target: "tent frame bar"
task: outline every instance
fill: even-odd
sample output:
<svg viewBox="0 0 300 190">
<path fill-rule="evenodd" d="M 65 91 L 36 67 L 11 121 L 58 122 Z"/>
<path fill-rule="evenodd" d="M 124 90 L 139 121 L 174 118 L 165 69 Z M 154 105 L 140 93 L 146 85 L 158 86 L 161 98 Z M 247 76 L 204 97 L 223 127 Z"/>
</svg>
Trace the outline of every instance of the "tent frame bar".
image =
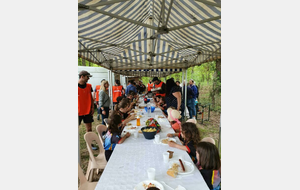
<svg viewBox="0 0 300 190">
<path fill-rule="evenodd" d="M 211 18 L 198 21 L 187 24 L 185 24 L 178 26 L 173 27 L 168 29 L 170 31 L 178 30 L 184 28 L 196 25 L 201 24 L 208 22 L 210 22 L 216 20 L 221 19 L 221 16 L 218 16 Z"/>
<path fill-rule="evenodd" d="M 102 6 L 109 5 L 121 2 L 129 1 L 131 0 L 109 0 L 111 1 L 101 2 L 97 3 L 93 5 L 90 5 L 90 7 L 97 7 Z"/>
<path fill-rule="evenodd" d="M 211 2 L 206 0 L 194 0 L 202 3 L 203 3 L 207 5 L 209 5 L 221 8 L 221 3 L 219 2 L 220 3 L 215 2 Z"/>
<path fill-rule="evenodd" d="M 121 20 L 131 23 L 138 25 L 143 26 L 147 28 L 153 29 L 157 30 L 158 28 L 159 27 L 154 27 L 150 25 L 134 20 L 130 19 L 114 14 L 98 9 L 91 6 L 89 6 L 82 4 L 78 3 L 78 8 L 81 9 L 85 9 L 93 11 L 99 13 Z"/>
</svg>

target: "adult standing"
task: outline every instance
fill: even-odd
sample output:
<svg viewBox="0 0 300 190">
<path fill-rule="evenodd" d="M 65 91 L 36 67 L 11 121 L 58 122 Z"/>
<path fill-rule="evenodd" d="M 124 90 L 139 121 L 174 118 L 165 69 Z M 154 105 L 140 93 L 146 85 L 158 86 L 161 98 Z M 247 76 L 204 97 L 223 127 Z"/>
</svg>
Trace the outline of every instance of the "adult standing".
<svg viewBox="0 0 300 190">
<path fill-rule="evenodd" d="M 78 127 L 83 119 L 86 129 L 87 132 L 92 131 L 92 126 L 94 110 L 94 104 L 92 94 L 93 91 L 92 86 L 91 84 L 87 83 L 90 77 L 92 77 L 88 71 L 83 70 L 79 73 L 78 90 Z"/>
<path fill-rule="evenodd" d="M 189 110 L 190 113 L 191 111 L 190 116 L 191 116 L 193 117 L 189 119 L 195 119 L 196 112 L 195 103 L 196 99 L 197 91 L 196 85 L 195 87 L 194 82 L 192 79 L 189 81 L 189 86 L 192 90 L 193 94 L 192 93 L 192 98 L 189 98 L 188 101 L 187 105 L 190 109 Z"/>
<path fill-rule="evenodd" d="M 152 94 L 151 89 L 153 89 L 154 85 L 150 79 L 149 82 L 147 85 L 147 90 L 146 94 Z"/>
<path fill-rule="evenodd" d="M 99 105 L 99 94 L 101 86 L 102 85 L 96 85 L 95 90 L 95 92 L 93 94 L 94 101 L 96 102 L 97 110 L 97 120 L 100 120 L 100 115 L 101 113 Z M 102 83 L 105 79 L 102 79 L 101 82 Z"/>
<path fill-rule="evenodd" d="M 99 94 L 99 105 L 101 112 L 102 120 L 102 124 L 105 125 L 104 119 L 107 118 L 108 118 L 109 114 L 110 98 L 108 94 L 108 89 L 109 85 L 108 81 L 103 81 L 101 84 L 101 86 Z"/>
<path fill-rule="evenodd" d="M 154 84 L 154 89 L 158 89 L 157 90 L 152 92 L 157 96 L 160 95 L 160 96 L 165 97 L 166 95 L 166 84 L 158 79 L 158 77 L 154 77 L 152 81 Z M 176 83 L 174 81 L 173 79 L 173 81 L 175 84 L 176 86 Z"/>
<path fill-rule="evenodd" d="M 130 90 L 131 90 L 135 92 L 136 93 L 137 93 L 137 89 L 136 88 L 133 84 L 133 82 L 135 81 L 131 80 L 128 82 L 129 84 L 127 87 L 125 93 L 127 97 Z"/>
<path fill-rule="evenodd" d="M 122 96 L 122 93 L 123 87 L 124 86 L 120 85 L 120 80 L 115 80 L 115 84 L 112 88 L 113 105 L 114 107 L 116 103 L 117 105 L 117 98 L 120 96 Z"/>
<path fill-rule="evenodd" d="M 181 111 L 181 94 L 180 87 L 176 85 L 173 78 L 166 80 L 166 95 L 165 97 L 167 105 L 167 110 L 169 107 L 173 107 L 179 111 L 180 109 Z"/>
<path fill-rule="evenodd" d="M 137 87 L 138 94 L 140 94 L 144 93 L 144 92 L 146 89 L 145 85 L 141 82 L 143 81 L 139 81 Z"/>
</svg>

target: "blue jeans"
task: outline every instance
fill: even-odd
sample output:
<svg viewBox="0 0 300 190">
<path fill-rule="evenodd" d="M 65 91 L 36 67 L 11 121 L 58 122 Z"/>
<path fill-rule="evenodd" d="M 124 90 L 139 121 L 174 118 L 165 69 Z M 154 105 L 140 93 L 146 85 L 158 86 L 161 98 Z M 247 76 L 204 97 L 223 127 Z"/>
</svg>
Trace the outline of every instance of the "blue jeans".
<svg viewBox="0 0 300 190">
<path fill-rule="evenodd" d="M 101 110 L 102 124 L 105 125 L 104 119 L 107 118 L 108 118 L 109 114 L 109 107 L 104 107 L 104 111 L 107 113 L 104 115 L 102 114 L 102 110 Z"/>
<path fill-rule="evenodd" d="M 189 113 L 190 119 L 194 116 L 196 116 L 195 100 L 196 99 L 191 98 L 187 100 L 187 106 Z"/>
</svg>

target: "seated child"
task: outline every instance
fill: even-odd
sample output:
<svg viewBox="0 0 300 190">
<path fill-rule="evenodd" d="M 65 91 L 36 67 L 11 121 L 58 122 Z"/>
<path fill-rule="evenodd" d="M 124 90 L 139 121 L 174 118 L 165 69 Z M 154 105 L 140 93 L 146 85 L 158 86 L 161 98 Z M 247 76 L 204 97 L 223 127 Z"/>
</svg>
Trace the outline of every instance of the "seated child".
<svg viewBox="0 0 300 190">
<path fill-rule="evenodd" d="M 119 96 L 119 98 L 118 96 L 116 100 L 118 101 L 114 104 L 114 109 L 115 111 L 117 107 L 115 105 L 119 104 L 120 102 L 124 97 L 123 96 Z"/>
<path fill-rule="evenodd" d="M 135 114 L 130 115 L 130 113 L 128 113 L 128 112 L 130 108 L 130 106 L 128 98 L 123 98 L 119 104 L 116 104 L 115 108 L 115 112 L 116 112 L 121 116 L 122 120 L 122 127 L 126 126 L 126 124 L 130 121 L 135 119 Z"/>
<path fill-rule="evenodd" d="M 153 99 L 156 105 L 157 106 L 158 106 L 161 96 L 162 95 L 158 95 L 153 98 Z"/>
<path fill-rule="evenodd" d="M 116 145 L 116 144 L 120 144 L 124 142 L 130 135 L 131 134 L 127 132 L 124 136 L 125 137 L 121 137 L 121 133 L 122 131 L 118 128 L 121 126 L 122 122 L 121 116 L 115 112 L 111 117 L 105 138 L 104 143 L 105 157 L 108 162 L 109 160 L 109 159 Z"/>
<path fill-rule="evenodd" d="M 213 144 L 209 142 L 202 141 L 196 145 L 196 155 L 198 162 L 196 165 L 204 179 L 210 190 L 218 190 L 220 189 L 221 177 L 220 171 L 221 167 L 221 163 L 219 153 L 217 147 Z"/>
<path fill-rule="evenodd" d="M 190 156 L 192 160 L 195 164 L 197 163 L 196 152 L 196 143 L 197 145 L 200 141 L 200 136 L 199 131 L 196 125 L 196 124 L 188 122 L 181 124 L 181 132 L 179 133 L 171 134 L 167 134 L 168 137 L 173 137 L 178 136 L 180 140 L 181 140 L 183 145 L 177 144 L 174 142 L 171 141 L 167 144 L 171 147 L 174 147 L 179 149 L 187 151 L 187 152 Z"/>
<path fill-rule="evenodd" d="M 158 107 L 162 110 L 165 116 L 167 115 L 167 106 L 165 101 L 165 97 L 161 97 L 161 95 L 158 102 L 156 105 Z"/>
<path fill-rule="evenodd" d="M 168 117 L 167 118 L 170 123 L 172 127 L 175 132 L 176 133 L 180 133 L 180 128 L 181 122 L 179 120 L 181 117 L 180 111 L 176 110 L 176 109 L 169 108 L 167 109 L 167 113 Z"/>
</svg>

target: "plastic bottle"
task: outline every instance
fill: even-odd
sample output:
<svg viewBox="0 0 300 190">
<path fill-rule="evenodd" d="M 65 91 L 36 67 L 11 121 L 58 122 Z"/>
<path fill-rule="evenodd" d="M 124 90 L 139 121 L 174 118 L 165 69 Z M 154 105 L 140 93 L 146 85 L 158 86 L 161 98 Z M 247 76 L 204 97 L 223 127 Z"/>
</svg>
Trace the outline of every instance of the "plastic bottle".
<svg viewBox="0 0 300 190">
<path fill-rule="evenodd" d="M 140 118 L 141 117 L 137 116 L 137 126 L 140 126 Z"/>
<path fill-rule="evenodd" d="M 149 103 L 147 106 L 147 109 L 148 117 L 151 117 L 151 107 Z"/>
</svg>

